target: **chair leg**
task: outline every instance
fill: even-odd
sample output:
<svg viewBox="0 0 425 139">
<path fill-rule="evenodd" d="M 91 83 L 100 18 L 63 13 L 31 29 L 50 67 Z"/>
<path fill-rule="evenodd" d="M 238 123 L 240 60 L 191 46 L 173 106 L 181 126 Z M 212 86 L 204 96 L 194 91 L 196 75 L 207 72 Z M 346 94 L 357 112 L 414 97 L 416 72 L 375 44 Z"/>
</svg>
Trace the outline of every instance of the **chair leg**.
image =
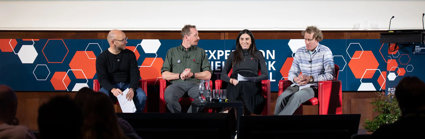
<svg viewBox="0 0 425 139">
<path fill-rule="evenodd" d="M 114 107 L 115 113 L 122 113 L 122 111 L 119 105 L 120 104 L 115 104 L 113 105 Z"/>
</svg>

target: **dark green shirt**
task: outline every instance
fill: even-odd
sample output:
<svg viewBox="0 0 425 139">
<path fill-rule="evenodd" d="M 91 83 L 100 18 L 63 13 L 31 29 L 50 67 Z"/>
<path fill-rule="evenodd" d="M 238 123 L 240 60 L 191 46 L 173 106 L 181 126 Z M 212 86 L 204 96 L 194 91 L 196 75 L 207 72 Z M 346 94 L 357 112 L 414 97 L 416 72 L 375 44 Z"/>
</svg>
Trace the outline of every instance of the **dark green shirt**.
<svg viewBox="0 0 425 139">
<path fill-rule="evenodd" d="M 180 46 L 174 47 L 169 49 L 162 67 L 161 72 L 168 71 L 174 73 L 182 73 L 186 68 L 190 68 L 192 73 L 196 73 L 205 71 L 209 71 L 211 72 L 210 64 L 206 55 L 205 50 L 197 46 L 191 46 L 186 52 L 186 50 L 181 44 Z M 189 78 L 191 79 L 187 79 L 184 81 L 199 82 L 199 80 L 194 78 Z M 171 83 L 180 82 L 184 82 L 183 80 L 179 79 L 177 80 L 172 80 Z"/>
</svg>

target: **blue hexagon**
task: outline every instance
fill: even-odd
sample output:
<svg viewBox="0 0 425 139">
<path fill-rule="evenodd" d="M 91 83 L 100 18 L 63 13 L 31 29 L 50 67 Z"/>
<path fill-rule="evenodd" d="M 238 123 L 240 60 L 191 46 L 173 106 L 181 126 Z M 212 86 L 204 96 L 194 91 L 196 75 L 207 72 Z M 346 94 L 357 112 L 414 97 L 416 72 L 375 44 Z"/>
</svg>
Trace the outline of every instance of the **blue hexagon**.
<svg viewBox="0 0 425 139">
<path fill-rule="evenodd" d="M 37 64 L 33 71 L 33 74 L 37 81 L 46 81 L 48 78 L 51 72 L 50 73 L 49 67 L 45 64 Z"/>
<path fill-rule="evenodd" d="M 66 57 L 69 51 L 63 39 L 48 39 L 46 43 L 42 50 L 42 52 L 46 59 L 48 63 L 62 63 Z"/>
</svg>

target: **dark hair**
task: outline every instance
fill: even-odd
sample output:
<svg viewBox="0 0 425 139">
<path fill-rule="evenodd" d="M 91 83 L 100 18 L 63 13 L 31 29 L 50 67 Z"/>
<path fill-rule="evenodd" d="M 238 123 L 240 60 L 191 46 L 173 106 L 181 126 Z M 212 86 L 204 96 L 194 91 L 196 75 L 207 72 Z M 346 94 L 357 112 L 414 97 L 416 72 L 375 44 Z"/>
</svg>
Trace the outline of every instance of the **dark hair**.
<svg viewBox="0 0 425 139">
<path fill-rule="evenodd" d="M 408 113 L 414 113 L 418 111 L 418 108 L 423 107 L 425 106 L 425 100 L 424 102 L 425 96 L 425 83 L 418 78 L 416 77 L 411 77 L 407 76 L 409 77 L 404 77 L 398 84 L 395 91 L 395 96 L 399 104 L 399 106 L 402 112 L 402 116 Z"/>
<path fill-rule="evenodd" d="M 181 30 L 181 35 L 183 39 L 185 35 L 190 35 L 191 32 L 190 31 L 191 28 L 196 28 L 196 26 L 194 25 L 185 25 Z"/>
<path fill-rule="evenodd" d="M 242 62 L 243 56 L 242 47 L 241 47 L 239 39 L 240 39 L 241 35 L 246 34 L 248 34 L 251 38 L 251 45 L 248 50 L 248 53 L 256 59 L 258 59 L 257 55 L 255 55 L 255 52 L 258 51 L 256 47 L 255 39 L 253 34 L 252 33 L 252 32 L 247 29 L 244 29 L 239 33 L 237 38 L 236 41 L 236 50 L 232 53 L 234 53 L 234 58 L 232 62 L 233 64 L 231 65 L 235 65 L 238 64 L 241 60 Z"/>
<path fill-rule="evenodd" d="M 4 122 L 11 125 L 15 125 L 19 124 L 17 118 L 14 116 L 16 116 L 17 106 L 17 97 L 15 93 L 12 89 L 5 85 L 0 85 L 0 121 Z"/>
<path fill-rule="evenodd" d="M 80 90 L 77 95 L 75 99 L 77 103 L 82 109 L 83 116 L 84 118 L 84 122 L 82 128 L 83 133 L 82 134 L 83 138 L 94 138 L 117 139 L 125 137 L 123 132 L 118 124 L 117 117 L 114 111 L 113 104 L 109 97 L 102 93 L 97 92 L 91 93 L 91 91 L 85 92 L 81 92 L 85 90 Z"/>
<path fill-rule="evenodd" d="M 38 125 L 41 138 L 46 139 L 51 139 L 62 138 L 73 139 L 81 137 L 81 128 L 83 121 L 81 110 L 69 96 L 58 96 L 49 100 L 48 102 L 41 105 L 38 111 Z"/>
<path fill-rule="evenodd" d="M 305 33 L 310 33 L 308 34 L 314 33 L 313 35 L 313 39 L 317 40 L 319 42 L 323 40 L 323 36 L 322 31 L 315 26 L 309 26 L 303 31 L 301 32 L 303 33 L 301 33 L 304 38 Z"/>
</svg>

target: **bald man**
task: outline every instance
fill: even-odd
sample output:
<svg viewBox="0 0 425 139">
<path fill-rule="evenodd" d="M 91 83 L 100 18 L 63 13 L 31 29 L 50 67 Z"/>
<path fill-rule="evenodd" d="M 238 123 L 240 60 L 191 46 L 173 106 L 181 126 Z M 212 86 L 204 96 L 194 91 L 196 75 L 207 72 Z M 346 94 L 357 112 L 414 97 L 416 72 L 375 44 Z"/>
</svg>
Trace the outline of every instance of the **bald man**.
<svg viewBox="0 0 425 139">
<path fill-rule="evenodd" d="M 128 88 L 129 91 L 126 97 L 129 100 L 133 100 L 135 104 L 136 108 L 136 112 L 142 112 L 145 104 L 146 99 L 146 95 L 144 91 L 139 87 L 139 82 L 140 76 L 137 61 L 134 53 L 131 51 L 125 48 L 127 43 L 127 38 L 124 32 L 119 30 L 113 30 L 108 33 L 107 40 L 110 47 L 105 51 L 104 51 L 97 57 L 96 64 L 96 69 L 98 77 L 101 87 L 100 92 L 101 92 L 111 97 L 116 102 L 116 96 L 122 94 L 124 90 Z"/>
</svg>

